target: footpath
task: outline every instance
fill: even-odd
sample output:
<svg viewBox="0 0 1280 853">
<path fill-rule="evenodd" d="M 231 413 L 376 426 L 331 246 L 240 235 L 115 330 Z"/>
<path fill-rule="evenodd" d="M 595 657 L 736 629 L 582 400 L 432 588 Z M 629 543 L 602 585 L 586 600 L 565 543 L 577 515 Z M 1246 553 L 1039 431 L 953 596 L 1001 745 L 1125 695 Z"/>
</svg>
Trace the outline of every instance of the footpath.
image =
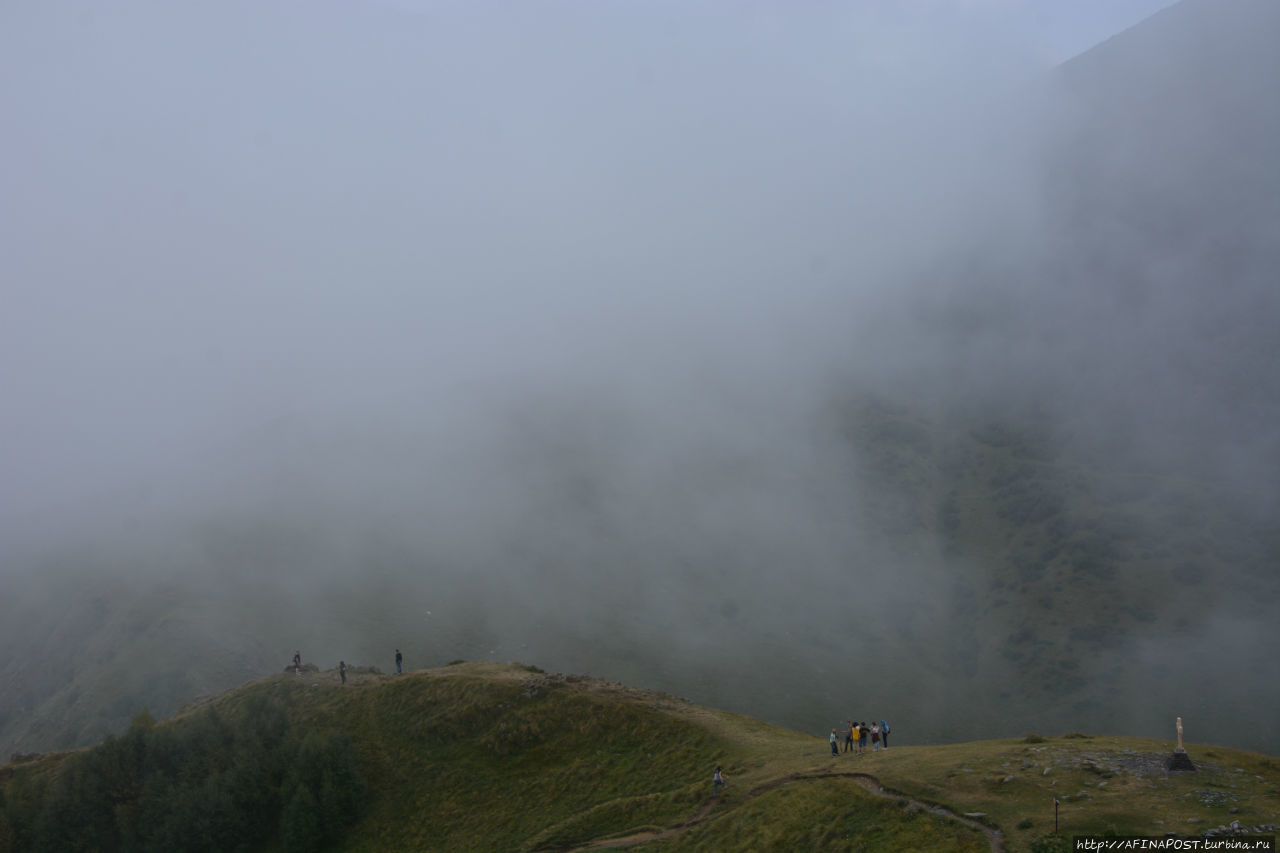
<svg viewBox="0 0 1280 853">
<path fill-rule="evenodd" d="M 993 853 L 1004 853 L 1004 838 L 1000 831 L 973 818 L 936 805 L 916 800 L 904 794 L 884 788 L 875 777 L 862 773 L 819 772 L 795 774 L 767 781 L 756 786 L 734 804 L 735 808 L 767 792 L 785 785 L 835 778 L 851 779 L 873 794 L 905 803 L 920 810 L 952 819 L 984 833 L 989 839 Z M 720 798 L 713 795 L 695 814 L 677 826 L 658 831 L 647 831 L 630 835 L 599 840 L 571 850 L 583 851 L 623 848 L 678 835 L 711 819 L 713 809 Z M 728 813 L 722 812 L 715 817 Z"/>
</svg>

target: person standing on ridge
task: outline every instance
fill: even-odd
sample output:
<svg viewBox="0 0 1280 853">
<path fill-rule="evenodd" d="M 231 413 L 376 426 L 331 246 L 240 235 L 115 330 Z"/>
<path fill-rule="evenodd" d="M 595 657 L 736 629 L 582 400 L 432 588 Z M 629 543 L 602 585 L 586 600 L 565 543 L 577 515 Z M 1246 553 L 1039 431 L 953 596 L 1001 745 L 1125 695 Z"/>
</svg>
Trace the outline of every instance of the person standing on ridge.
<svg viewBox="0 0 1280 853">
<path fill-rule="evenodd" d="M 718 795 L 721 789 L 727 787 L 727 784 L 722 774 L 722 770 L 720 765 L 716 766 L 713 776 L 713 796 Z"/>
<path fill-rule="evenodd" d="M 888 737 L 890 730 L 889 724 L 883 718 L 880 722 L 881 736 L 884 747 L 887 751 L 888 745 Z"/>
<path fill-rule="evenodd" d="M 402 665 L 403 659 L 401 651 L 397 648 L 395 655 L 396 670 L 398 674 L 402 673 Z"/>
<path fill-rule="evenodd" d="M 851 720 L 847 722 L 848 727 L 845 733 L 844 748 L 844 752 L 849 752 L 853 748 L 854 740 L 854 724 Z"/>
<path fill-rule="evenodd" d="M 295 671 L 295 675 L 300 675 L 301 659 L 300 654 L 300 650 L 295 650 L 295 654 L 293 658 L 293 663 Z"/>
<path fill-rule="evenodd" d="M 341 683 L 344 684 L 346 683 L 346 667 L 344 661 L 340 661 L 339 669 L 339 673 L 341 678 Z"/>
<path fill-rule="evenodd" d="M 832 728 L 830 736 L 830 744 L 832 755 L 837 756 L 839 755 L 838 740 L 835 728 Z"/>
</svg>

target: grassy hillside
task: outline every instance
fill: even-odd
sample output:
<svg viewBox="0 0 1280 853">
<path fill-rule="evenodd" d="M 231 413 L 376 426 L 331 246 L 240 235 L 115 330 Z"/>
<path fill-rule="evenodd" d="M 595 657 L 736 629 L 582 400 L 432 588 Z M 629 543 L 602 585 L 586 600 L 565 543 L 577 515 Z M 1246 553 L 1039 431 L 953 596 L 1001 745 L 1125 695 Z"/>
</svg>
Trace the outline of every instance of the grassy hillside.
<svg viewBox="0 0 1280 853">
<path fill-rule="evenodd" d="M 1023 738 L 935 747 L 900 746 L 863 756 L 830 756 L 825 740 L 609 681 L 546 674 L 517 665 L 461 664 L 396 677 L 361 673 L 342 686 L 333 672 L 275 676 L 241 687 L 159 725 L 140 718 L 127 735 L 90 750 L 29 758 L 0 770 L 0 851 L 78 849 L 411 850 L 564 850 L 637 845 L 652 849 L 985 850 L 999 844 L 1023 850 L 1052 829 L 1052 797 L 1061 798 L 1063 826 L 1068 832 L 1189 832 L 1238 820 L 1248 826 L 1280 822 L 1280 765 L 1262 755 L 1191 745 L 1200 773 L 1167 777 L 1158 764 L 1172 745 L 1156 741 L 1100 737 Z M 721 763 L 731 785 L 718 797 L 710 796 L 711 769 Z M 136 772 L 124 771 L 111 755 L 129 755 Z M 168 790 L 174 801 L 155 800 Z"/>
</svg>

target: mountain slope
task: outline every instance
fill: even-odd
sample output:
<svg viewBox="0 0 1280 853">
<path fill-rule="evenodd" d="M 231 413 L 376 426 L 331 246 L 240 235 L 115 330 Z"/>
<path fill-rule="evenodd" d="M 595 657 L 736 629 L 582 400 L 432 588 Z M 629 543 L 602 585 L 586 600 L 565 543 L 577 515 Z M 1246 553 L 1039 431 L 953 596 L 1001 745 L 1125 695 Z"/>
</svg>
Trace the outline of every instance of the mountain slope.
<svg viewBox="0 0 1280 853">
<path fill-rule="evenodd" d="M 985 850 L 1004 835 L 1016 850 L 1049 830 L 1042 803 L 1062 795 L 1064 822 L 1071 832 L 1157 833 L 1174 819 L 1204 828 L 1226 822 L 1227 806 L 1243 825 L 1273 824 L 1280 819 L 1280 769 L 1262 755 L 1191 745 L 1200 774 L 1167 778 L 1159 765 L 1169 743 L 1084 735 L 916 748 L 895 735 L 890 751 L 832 757 L 824 740 L 613 682 L 545 674 L 513 665 L 463 664 L 402 676 L 354 674 L 341 686 L 334 671 L 278 676 L 241 687 L 159 725 L 142 718 L 125 737 L 87 751 L 28 758 L 0 769 L 0 850 L 41 850 L 76 838 L 80 827 L 95 825 L 97 849 L 277 849 L 315 849 L 326 838 L 344 850 L 453 849 L 562 850 L 660 841 L 662 849 L 749 849 L 814 846 L 835 850 Z M 176 848 L 147 815 L 156 811 L 183 816 L 187 830 Z M 155 772 L 177 757 L 187 769 L 168 783 L 172 800 L 157 799 Z M 258 789 L 254 801 L 225 801 L 221 821 L 214 819 L 221 790 Z M 710 797 L 710 771 L 719 763 L 731 785 L 720 797 Z M 336 811 L 348 815 L 340 825 L 323 827 L 323 817 Z M 985 812 L 985 826 L 957 813 Z M 252 751 L 237 747 L 244 738 L 257 739 Z"/>
</svg>

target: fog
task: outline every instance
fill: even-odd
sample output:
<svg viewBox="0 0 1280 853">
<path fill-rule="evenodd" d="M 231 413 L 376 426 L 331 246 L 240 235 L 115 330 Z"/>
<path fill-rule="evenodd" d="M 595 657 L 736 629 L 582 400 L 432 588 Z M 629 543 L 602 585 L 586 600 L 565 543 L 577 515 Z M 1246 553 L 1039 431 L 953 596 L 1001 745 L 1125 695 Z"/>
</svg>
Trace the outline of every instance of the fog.
<svg viewBox="0 0 1280 853">
<path fill-rule="evenodd" d="M 1239 108 L 1131 72 L 1164 64 L 1188 17 L 1220 14 L 1261 44 L 1276 34 L 1276 15 L 1257 2 L 1187 3 L 1103 47 L 1103 60 L 1056 65 L 1165 5 L 1045 3 L 662 4 L 130 3 L 8 5 L 0 15 L 0 109 L 3 113 L 0 394 L 6 405 L 0 502 L 9 629 L 37 656 L 118 619 L 140 627 L 142 655 L 166 645 L 215 668 L 175 688 L 182 697 L 283 665 L 297 645 L 320 664 L 382 662 L 400 645 L 414 667 L 488 657 L 622 679 L 817 732 L 848 716 L 895 715 L 926 740 L 1008 735 L 1093 714 L 1100 728 L 1140 733 L 1180 712 L 1116 682 L 1138 670 L 1179 696 L 1176 659 L 1223 691 L 1194 710 L 1231 728 L 1219 740 L 1275 750 L 1280 732 L 1239 701 L 1278 643 L 1275 629 L 1246 602 L 1278 600 L 1273 566 L 1185 592 L 1154 565 L 1141 609 L 1161 615 L 1104 650 L 1133 670 L 1089 662 L 1061 708 L 1023 692 L 980 608 L 995 571 L 981 555 L 941 553 L 934 510 L 916 504 L 936 477 L 932 461 L 882 454 L 878 418 L 934 436 L 990 423 L 1032 424 L 1072 464 L 1190 482 L 1219 501 L 1230 535 L 1273 542 L 1277 478 L 1276 201 L 1274 65 L 1214 55 L 1194 78 Z M 1151 121 L 1170 121 L 1167 146 L 1152 153 L 1137 136 L 1129 91 L 1152 92 Z M 85 589 L 125 615 L 44 618 Z M 1221 166 L 1174 187 L 1160 181 L 1188 163 Z M 10 668 L 28 706 L 53 690 Z M 1219 135 L 1257 145 L 1248 155 L 1213 148 Z M 1213 648 L 1227 648 L 1238 664 L 1215 674 Z M 971 693 L 1002 687 L 995 710 Z M 1237 176 L 1241 160 L 1273 171 Z"/>
</svg>

